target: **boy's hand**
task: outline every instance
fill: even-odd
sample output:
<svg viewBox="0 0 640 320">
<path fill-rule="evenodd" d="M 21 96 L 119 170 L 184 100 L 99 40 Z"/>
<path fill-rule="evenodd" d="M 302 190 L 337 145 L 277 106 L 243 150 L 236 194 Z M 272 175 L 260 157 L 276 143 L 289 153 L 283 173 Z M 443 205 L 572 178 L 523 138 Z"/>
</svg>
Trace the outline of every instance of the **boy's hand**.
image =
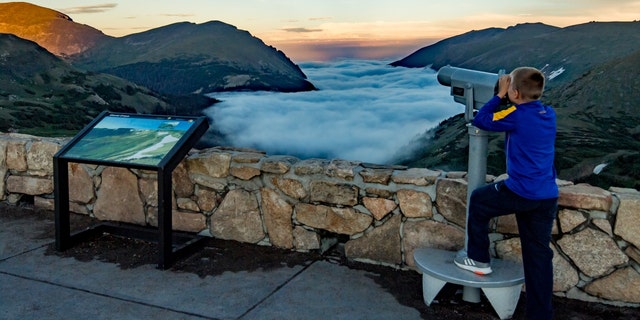
<svg viewBox="0 0 640 320">
<path fill-rule="evenodd" d="M 498 85 L 499 89 L 497 94 L 500 98 L 504 98 L 507 95 L 511 81 L 511 76 L 509 75 L 501 75 L 499 79 Z"/>
</svg>

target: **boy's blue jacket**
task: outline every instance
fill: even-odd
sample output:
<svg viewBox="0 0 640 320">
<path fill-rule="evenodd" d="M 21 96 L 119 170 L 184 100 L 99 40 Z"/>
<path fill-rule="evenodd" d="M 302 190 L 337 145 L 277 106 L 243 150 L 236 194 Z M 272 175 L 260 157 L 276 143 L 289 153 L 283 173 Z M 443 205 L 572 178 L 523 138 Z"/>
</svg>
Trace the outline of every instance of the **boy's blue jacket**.
<svg viewBox="0 0 640 320">
<path fill-rule="evenodd" d="M 506 132 L 505 145 L 508 178 L 505 183 L 510 190 L 527 199 L 548 199 L 558 197 L 558 188 L 556 182 L 556 171 L 554 165 L 556 126 L 556 114 L 552 107 L 544 105 L 538 100 L 518 105 L 513 105 L 504 110 L 498 110 L 501 99 L 495 96 L 481 108 L 473 120 L 473 125 L 484 130 L 491 131 Z"/>
</svg>

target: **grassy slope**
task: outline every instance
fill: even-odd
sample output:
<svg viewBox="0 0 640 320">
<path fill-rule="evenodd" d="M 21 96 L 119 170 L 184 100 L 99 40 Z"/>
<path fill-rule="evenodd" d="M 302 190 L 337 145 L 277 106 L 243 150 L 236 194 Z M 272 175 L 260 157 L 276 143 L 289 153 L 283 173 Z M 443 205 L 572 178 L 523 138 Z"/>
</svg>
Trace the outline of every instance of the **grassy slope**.
<svg viewBox="0 0 640 320">
<path fill-rule="evenodd" d="M 119 78 L 109 75 L 84 72 L 74 68 L 34 43 L 12 35 L 0 34 L 0 52 L 4 52 L 0 60 L 0 131 L 15 131 L 43 135 L 65 135 L 81 128 L 102 111 L 130 112 L 151 113 L 157 111 L 166 111 L 169 106 L 162 98 L 147 89 L 143 88 Z"/>
</svg>

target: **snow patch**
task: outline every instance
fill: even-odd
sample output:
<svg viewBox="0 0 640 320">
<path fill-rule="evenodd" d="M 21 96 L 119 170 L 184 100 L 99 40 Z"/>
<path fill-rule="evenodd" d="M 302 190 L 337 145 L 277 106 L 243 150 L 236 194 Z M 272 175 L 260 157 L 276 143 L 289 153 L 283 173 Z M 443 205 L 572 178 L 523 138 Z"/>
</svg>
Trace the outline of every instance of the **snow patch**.
<svg viewBox="0 0 640 320">
<path fill-rule="evenodd" d="M 555 70 L 551 72 L 550 73 L 548 77 L 549 80 L 551 80 L 560 75 L 565 71 L 564 67 L 560 67 L 560 69 Z"/>
<path fill-rule="evenodd" d="M 601 173 L 604 168 L 609 164 L 607 163 L 603 163 L 598 165 L 593 169 L 593 173 L 597 175 Z"/>
</svg>

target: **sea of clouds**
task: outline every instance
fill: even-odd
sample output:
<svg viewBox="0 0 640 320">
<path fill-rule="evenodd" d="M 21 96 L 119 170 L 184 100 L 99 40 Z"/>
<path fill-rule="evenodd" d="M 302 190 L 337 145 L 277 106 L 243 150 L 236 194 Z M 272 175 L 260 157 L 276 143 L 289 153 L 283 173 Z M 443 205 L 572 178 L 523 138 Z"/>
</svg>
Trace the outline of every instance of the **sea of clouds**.
<svg viewBox="0 0 640 320">
<path fill-rule="evenodd" d="M 345 60 L 343 61 L 303 63 L 298 64 L 309 79 L 319 90 L 309 92 L 287 93 L 262 92 L 218 93 L 210 95 L 223 101 L 206 110 L 206 114 L 213 119 L 216 129 L 223 133 L 232 146 L 259 149 L 270 155 L 291 155 L 302 159 L 313 158 L 341 159 L 383 164 L 391 163 L 398 153 L 409 148 L 411 141 L 437 125 L 441 121 L 464 111 L 464 107 L 454 102 L 449 93 L 451 88 L 440 85 L 433 70 L 426 68 L 413 68 L 391 67 L 385 61 Z"/>
</svg>

